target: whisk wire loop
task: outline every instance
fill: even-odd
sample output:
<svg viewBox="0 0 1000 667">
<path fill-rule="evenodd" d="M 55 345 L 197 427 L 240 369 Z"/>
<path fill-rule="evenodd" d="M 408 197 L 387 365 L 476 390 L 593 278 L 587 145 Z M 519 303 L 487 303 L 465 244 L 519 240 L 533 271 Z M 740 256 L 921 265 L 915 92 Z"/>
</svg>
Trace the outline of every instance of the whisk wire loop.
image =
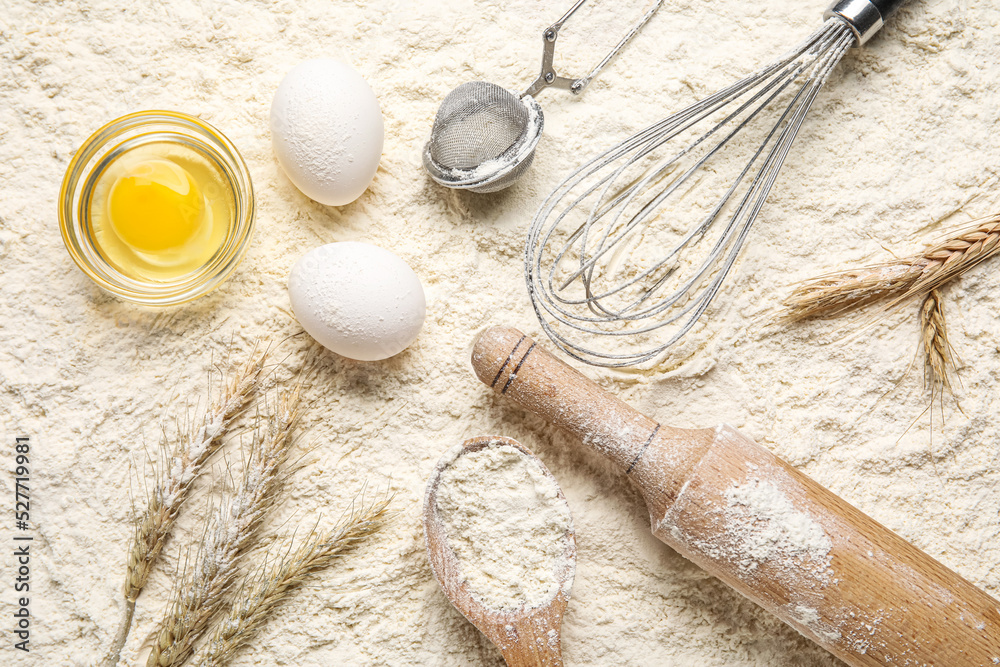
<svg viewBox="0 0 1000 667">
<path fill-rule="evenodd" d="M 571 173 L 544 201 L 531 224 L 525 250 L 525 279 L 541 327 L 557 347 L 575 359 L 598 366 L 619 367 L 638 365 L 659 357 L 693 328 L 712 302 L 735 263 L 812 104 L 832 71 L 857 38 L 848 24 L 835 16 L 782 58 L 607 149 Z M 705 206 L 691 193 L 708 187 L 720 193 L 713 204 Z M 695 223 L 685 226 L 677 221 L 684 206 L 694 214 Z M 750 157 L 739 167 L 728 156 L 730 151 L 744 151 Z M 764 127 L 765 118 L 778 108 L 776 122 Z M 676 142 L 700 131 L 681 147 Z M 760 138 L 757 147 L 749 147 L 754 135 Z"/>
</svg>

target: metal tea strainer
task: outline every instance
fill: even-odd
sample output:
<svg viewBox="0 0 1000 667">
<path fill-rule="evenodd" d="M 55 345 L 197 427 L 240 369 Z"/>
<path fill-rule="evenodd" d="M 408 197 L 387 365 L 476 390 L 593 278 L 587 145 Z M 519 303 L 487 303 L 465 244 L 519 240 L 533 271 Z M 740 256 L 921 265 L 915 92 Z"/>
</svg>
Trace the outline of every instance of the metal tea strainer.
<svg viewBox="0 0 1000 667">
<path fill-rule="evenodd" d="M 430 136 L 423 153 L 424 166 L 435 181 L 447 187 L 481 193 L 494 192 L 512 185 L 530 166 L 543 128 L 543 113 L 533 96 L 548 86 L 568 89 L 574 94 L 580 94 L 595 76 L 617 55 L 659 8 L 664 0 L 654 0 L 652 5 L 603 60 L 586 77 L 575 79 L 558 76 L 553 68 L 554 47 L 560 28 L 587 0 L 578 0 L 563 16 L 543 32 L 543 54 L 541 71 L 537 79 L 520 95 L 492 83 L 479 81 L 462 84 L 446 96 L 439 109 Z"/>
</svg>

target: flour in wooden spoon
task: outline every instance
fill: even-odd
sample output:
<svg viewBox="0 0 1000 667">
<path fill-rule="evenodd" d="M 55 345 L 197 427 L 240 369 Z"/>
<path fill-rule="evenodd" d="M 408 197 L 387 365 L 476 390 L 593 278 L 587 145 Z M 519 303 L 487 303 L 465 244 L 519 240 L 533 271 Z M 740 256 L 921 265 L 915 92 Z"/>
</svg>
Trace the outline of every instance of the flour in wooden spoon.
<svg viewBox="0 0 1000 667">
<path fill-rule="evenodd" d="M 442 474 L 437 493 L 437 509 L 446 533 L 448 545 L 455 554 L 470 591 L 477 601 L 495 612 L 542 606 L 554 599 L 565 581 L 572 581 L 572 561 L 568 556 L 572 530 L 569 509 L 554 479 L 536 461 L 511 445 L 500 445 L 469 452 L 457 451 L 457 458 Z"/>
</svg>

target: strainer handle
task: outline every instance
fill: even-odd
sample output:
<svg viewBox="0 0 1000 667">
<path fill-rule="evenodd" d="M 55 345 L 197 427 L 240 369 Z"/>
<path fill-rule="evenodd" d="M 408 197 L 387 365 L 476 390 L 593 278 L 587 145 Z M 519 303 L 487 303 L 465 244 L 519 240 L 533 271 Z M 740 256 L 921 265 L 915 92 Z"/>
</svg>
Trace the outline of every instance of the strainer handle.
<svg viewBox="0 0 1000 667">
<path fill-rule="evenodd" d="M 640 19 L 603 59 L 585 77 L 574 79 L 557 75 L 553 67 L 555 44 L 559 31 L 565 22 L 583 5 L 586 0 L 577 0 L 571 8 L 558 20 L 543 32 L 543 53 L 541 71 L 538 77 L 525 91 L 522 96 L 533 96 L 546 87 L 551 86 L 570 90 L 574 94 L 580 94 L 597 74 L 622 50 L 650 19 L 664 1 L 656 0 Z"/>
</svg>

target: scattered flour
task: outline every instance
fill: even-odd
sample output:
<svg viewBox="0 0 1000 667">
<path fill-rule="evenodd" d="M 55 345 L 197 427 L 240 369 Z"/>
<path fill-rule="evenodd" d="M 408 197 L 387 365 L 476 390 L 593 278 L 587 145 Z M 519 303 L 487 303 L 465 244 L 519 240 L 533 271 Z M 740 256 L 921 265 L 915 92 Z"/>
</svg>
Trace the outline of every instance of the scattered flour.
<svg viewBox="0 0 1000 667">
<path fill-rule="evenodd" d="M 803 604 L 797 604 L 788 611 L 790 617 L 806 627 L 818 636 L 830 642 L 835 642 L 843 636 L 840 630 L 833 626 L 819 615 L 817 609 Z"/>
<path fill-rule="evenodd" d="M 448 544 L 455 553 L 473 596 L 488 608 L 503 611 L 541 606 L 556 597 L 566 578 L 571 585 L 573 572 L 571 519 L 569 509 L 554 479 L 532 459 L 513 446 L 499 445 L 461 454 L 442 474 L 437 493 L 437 508 L 446 532 Z"/>
<path fill-rule="evenodd" d="M 557 476 L 572 508 L 579 552 L 573 595 L 563 625 L 563 652 L 568 666 L 843 667 L 829 654 L 698 569 L 651 536 L 647 511 L 627 480 L 597 455 L 485 389 L 468 368 L 473 333 L 491 324 L 510 324 L 545 342 L 525 292 L 522 270 L 525 231 L 540 202 L 585 158 L 765 64 L 819 26 L 827 1 L 670 0 L 581 97 L 551 88 L 539 94 L 546 126 L 531 168 L 510 191 L 482 197 L 436 187 L 422 169 L 421 153 L 442 98 L 463 81 L 485 80 L 520 91 L 538 76 L 542 32 L 570 4 L 543 0 L 356 0 L 220 0 L 51 2 L 4 0 L 0 4 L 0 411 L 0 433 L 32 436 L 39 456 L 31 490 L 38 548 L 33 557 L 33 651 L 13 659 L 18 667 L 83 666 L 98 662 L 117 622 L 132 495 L 139 503 L 161 424 L 186 418 L 185 406 L 205 396 L 206 376 L 232 343 L 241 357 L 260 334 L 286 341 L 280 351 L 316 364 L 319 372 L 305 378 L 302 440 L 311 451 L 272 530 L 283 538 L 302 520 L 332 522 L 363 484 L 393 488 L 398 517 L 372 545 L 297 594 L 232 666 L 502 667 L 504 661 L 438 590 L 425 554 L 419 513 L 427 479 L 447 445 L 480 433 L 503 433 L 529 446 Z M 794 280 L 910 252 L 940 227 L 997 211 L 1000 5 L 990 0 L 911 0 L 865 48 L 849 52 L 819 96 L 721 294 L 671 365 L 648 374 L 585 370 L 626 401 L 668 425 L 703 427 L 728 422 L 995 596 L 1000 593 L 996 395 L 1000 369 L 997 266 L 989 261 L 945 290 L 952 343 L 969 364 L 962 372 L 961 413 L 945 398 L 945 420 L 919 417 L 929 402 L 917 372 L 900 381 L 919 344 L 911 310 L 903 309 L 880 324 L 827 344 L 839 323 L 817 322 L 786 328 L 760 326 Z M 72 264 L 58 235 L 58 186 L 74 151 L 100 125 L 128 112 L 174 108 L 203 118 L 224 132 L 242 152 L 254 179 L 258 226 L 245 262 L 217 292 L 178 309 L 156 314 L 105 297 Z M 320 55 L 344 59 L 360 71 L 379 96 L 387 128 L 383 159 L 371 188 L 349 207 L 326 207 L 307 200 L 283 175 L 273 156 L 268 129 L 272 94 L 292 66 Z M 411 264 L 426 288 L 428 320 L 413 347 L 383 363 L 352 363 L 308 344 L 289 312 L 286 285 L 289 269 L 308 250 L 333 241 L 365 241 L 390 249 Z M 589 0 L 560 33 L 555 68 L 570 77 L 587 73 L 649 1 Z M 128 664 L 143 664 L 143 640 L 158 619 L 186 540 L 174 540 L 138 605 Z M 197 534 L 208 505 L 194 503 L 179 518 L 186 535 Z M 10 476 L 0 474 L 0 495 L 11 498 Z"/>
</svg>

